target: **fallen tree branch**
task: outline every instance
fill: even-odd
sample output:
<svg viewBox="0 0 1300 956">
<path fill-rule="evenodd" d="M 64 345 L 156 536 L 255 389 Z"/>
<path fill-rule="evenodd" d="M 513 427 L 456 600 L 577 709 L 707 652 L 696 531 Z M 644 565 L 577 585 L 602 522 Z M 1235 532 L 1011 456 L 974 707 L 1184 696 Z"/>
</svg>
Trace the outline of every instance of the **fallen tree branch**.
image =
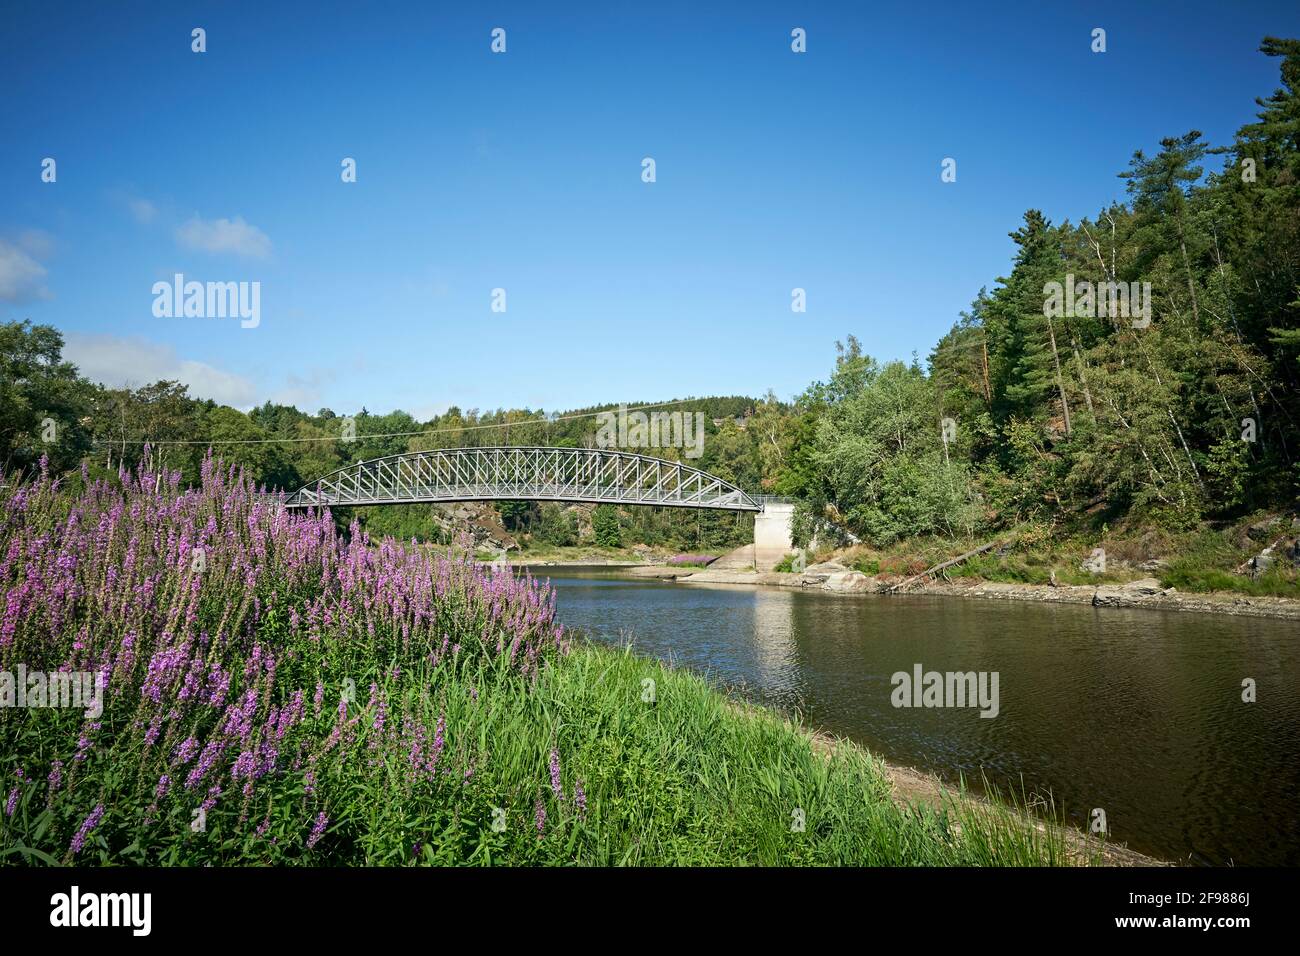
<svg viewBox="0 0 1300 956">
<path fill-rule="evenodd" d="M 890 588 L 890 593 L 896 593 L 905 589 L 918 580 L 930 576 L 945 569 L 961 563 L 970 558 L 1000 545 L 1002 541 L 994 540 L 958 556 L 940 563 Z"/>
</svg>

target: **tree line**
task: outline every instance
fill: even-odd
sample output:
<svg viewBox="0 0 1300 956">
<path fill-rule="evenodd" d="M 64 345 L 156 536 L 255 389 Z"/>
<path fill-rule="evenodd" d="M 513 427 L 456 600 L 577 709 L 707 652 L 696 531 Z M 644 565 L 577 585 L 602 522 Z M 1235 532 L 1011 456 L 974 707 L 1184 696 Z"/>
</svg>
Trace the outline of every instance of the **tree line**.
<svg viewBox="0 0 1300 956">
<path fill-rule="evenodd" d="M 1300 40 L 1266 38 L 1259 49 L 1280 62 L 1281 83 L 1227 145 L 1210 145 L 1196 129 L 1165 137 L 1153 154 L 1138 149 L 1122 172 L 1128 197 L 1074 223 L 1030 208 L 1011 235 L 1016 249 L 1008 274 L 980 292 L 922 362 L 876 361 L 851 334 L 838 347 L 831 374 L 794 398 L 729 396 L 682 400 L 670 409 L 705 413 L 704 454 L 688 463 L 755 492 L 798 497 L 797 534 L 879 544 L 925 535 L 965 537 L 1035 522 L 1050 531 L 1092 522 L 1155 524 L 1176 529 L 1296 502 L 1300 465 Z M 56 471 L 86 468 L 110 475 L 148 455 L 192 481 L 209 446 L 271 489 L 291 490 L 352 462 L 408 451 L 491 445 L 592 446 L 597 412 L 617 409 L 619 402 L 569 411 L 451 409 L 422 423 L 405 412 L 311 413 L 269 402 L 246 413 L 189 395 L 185 385 L 164 381 L 136 389 L 95 386 L 62 358 L 62 336 L 52 327 L 14 321 L 0 326 L 0 459 L 8 473 L 36 468 L 43 455 Z M 750 529 L 733 515 L 634 511 L 598 520 L 601 540 L 717 548 L 744 540 Z M 578 529 L 560 508 L 510 502 L 500 507 L 507 526 L 558 544 L 576 540 Z M 426 510 L 412 506 L 366 517 L 377 531 L 437 536 Z M 650 453 L 676 460 L 683 450 L 663 447 Z M 1219 171 L 1206 172 L 1210 156 L 1221 159 Z"/>
</svg>

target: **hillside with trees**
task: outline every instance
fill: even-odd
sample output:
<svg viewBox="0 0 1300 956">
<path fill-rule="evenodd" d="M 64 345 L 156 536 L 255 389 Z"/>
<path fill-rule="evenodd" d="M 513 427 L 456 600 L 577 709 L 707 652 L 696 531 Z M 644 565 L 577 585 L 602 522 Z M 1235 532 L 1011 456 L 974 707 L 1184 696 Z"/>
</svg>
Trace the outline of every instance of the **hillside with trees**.
<svg viewBox="0 0 1300 956">
<path fill-rule="evenodd" d="M 705 415 L 704 454 L 690 463 L 754 492 L 795 496 L 799 539 L 891 549 L 926 540 L 964 541 L 1009 533 L 1040 543 L 1127 533 L 1158 536 L 1165 548 L 1262 513 L 1295 509 L 1300 471 L 1300 40 L 1266 38 L 1259 49 L 1280 64 L 1281 86 L 1258 103 L 1231 143 L 1212 145 L 1197 131 L 1168 131 L 1155 150 L 1136 150 L 1122 176 L 1128 199 L 1073 220 L 1030 208 L 1010 233 L 1017 249 L 1006 274 L 979 293 L 922 362 L 881 362 L 864 351 L 865 329 L 839 343 L 829 376 L 787 402 L 772 394 L 676 400 L 666 408 Z M 135 390 L 91 385 L 62 359 L 60 332 L 15 319 L 0 327 L 0 459 L 9 474 L 35 469 L 44 455 L 54 471 L 112 473 L 149 455 L 195 481 L 208 447 L 270 488 L 290 490 L 348 463 L 410 450 L 487 445 L 591 446 L 597 413 L 620 403 L 568 411 L 451 409 L 425 422 L 404 413 L 306 411 L 268 403 L 247 413 L 191 397 L 183 385 L 163 381 Z M 583 529 L 571 510 L 510 501 L 498 509 L 508 530 L 560 547 L 588 534 L 613 547 L 639 543 L 685 548 L 720 548 L 746 540 L 750 530 L 743 516 L 607 510 Z M 438 540 L 443 533 L 423 509 L 412 505 L 361 516 L 374 531 Z M 655 450 L 663 458 L 680 458 L 681 448 Z M 1051 289 L 1068 289 L 1064 309 Z M 1126 303 L 1115 292 L 1134 289 Z"/>
</svg>

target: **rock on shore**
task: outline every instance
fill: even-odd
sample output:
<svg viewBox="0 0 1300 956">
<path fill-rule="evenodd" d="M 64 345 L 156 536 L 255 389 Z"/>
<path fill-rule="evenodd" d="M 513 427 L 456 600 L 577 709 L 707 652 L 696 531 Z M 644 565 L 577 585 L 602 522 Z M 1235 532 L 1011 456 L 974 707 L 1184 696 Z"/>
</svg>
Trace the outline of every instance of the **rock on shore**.
<svg viewBox="0 0 1300 956">
<path fill-rule="evenodd" d="M 1300 620 L 1300 601 L 1286 598 L 1248 596 L 1225 593 L 1194 594 L 1163 587 L 1156 578 L 1145 578 L 1120 585 L 1067 585 L 1057 586 L 992 582 L 971 579 L 917 584 L 906 593 L 1004 600 L 1075 604 L 1117 608 L 1143 608 L 1168 611 L 1186 611 Z M 897 582 L 893 579 L 869 576 L 833 561 L 808 567 L 803 573 L 702 570 L 649 567 L 627 569 L 631 575 L 705 584 L 733 584 L 790 587 L 844 594 L 887 594 Z"/>
</svg>

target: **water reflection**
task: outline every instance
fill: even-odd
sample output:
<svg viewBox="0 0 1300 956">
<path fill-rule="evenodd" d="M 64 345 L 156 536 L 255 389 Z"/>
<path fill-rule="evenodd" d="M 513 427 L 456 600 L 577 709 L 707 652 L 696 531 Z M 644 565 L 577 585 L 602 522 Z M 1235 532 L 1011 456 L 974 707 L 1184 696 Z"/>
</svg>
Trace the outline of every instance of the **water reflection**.
<svg viewBox="0 0 1300 956">
<path fill-rule="evenodd" d="M 1300 820 L 1293 801 L 1300 789 L 1300 656 L 1293 622 L 1127 610 L 920 597 L 863 598 L 784 590 L 629 581 L 604 577 L 554 576 L 561 619 L 608 642 L 631 638 L 639 652 L 668 659 L 738 688 L 758 702 L 803 714 L 812 725 L 859 740 L 887 758 L 954 777 L 987 775 L 1001 786 L 1050 793 L 1082 825 L 1092 807 L 1104 807 L 1113 834 L 1136 848 L 1171 858 L 1217 863 L 1300 863 Z M 1001 711 L 996 719 L 980 719 L 978 709 L 899 709 L 890 705 L 891 675 L 919 663 L 928 671 L 999 671 Z M 1241 702 L 1242 678 L 1257 680 L 1258 703 Z"/>
</svg>

